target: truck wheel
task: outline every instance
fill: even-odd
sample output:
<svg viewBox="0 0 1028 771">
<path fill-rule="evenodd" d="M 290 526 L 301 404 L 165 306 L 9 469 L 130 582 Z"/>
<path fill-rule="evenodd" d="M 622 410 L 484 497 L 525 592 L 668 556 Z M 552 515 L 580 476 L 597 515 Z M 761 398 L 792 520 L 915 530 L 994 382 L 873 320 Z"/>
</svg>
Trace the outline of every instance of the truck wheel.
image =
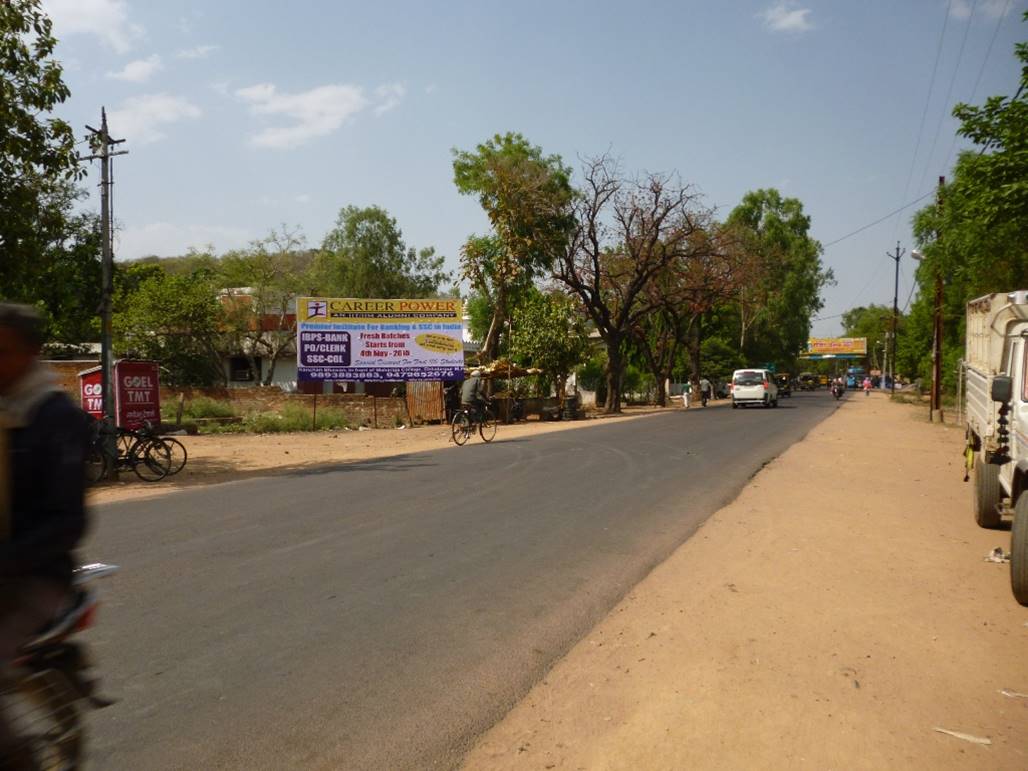
<svg viewBox="0 0 1028 771">
<path fill-rule="evenodd" d="M 1001 516 L 998 509 L 998 505 L 1002 497 L 1002 491 L 999 481 L 999 467 L 985 462 L 983 453 L 979 451 L 976 455 L 974 466 L 974 493 L 972 505 L 976 523 L 982 528 L 995 529 L 1001 525 Z"/>
<path fill-rule="evenodd" d="M 1015 598 L 1022 606 L 1028 606 L 1028 492 L 1022 492 L 1019 496 L 1015 510 L 1013 525 L 1011 533 L 1011 553 L 1010 557 L 1011 575 L 1011 586 Z"/>
</svg>

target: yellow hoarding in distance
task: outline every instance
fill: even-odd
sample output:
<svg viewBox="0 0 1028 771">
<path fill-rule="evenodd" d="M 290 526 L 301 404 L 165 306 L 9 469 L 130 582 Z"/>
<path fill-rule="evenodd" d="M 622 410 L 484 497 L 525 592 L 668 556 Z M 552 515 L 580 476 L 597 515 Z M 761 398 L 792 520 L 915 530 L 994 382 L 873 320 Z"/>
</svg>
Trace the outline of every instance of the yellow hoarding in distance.
<svg viewBox="0 0 1028 771">
<path fill-rule="evenodd" d="M 844 337 L 840 338 L 809 338 L 807 355 L 856 355 L 863 356 L 867 355 L 867 338 L 861 337 L 857 338 Z"/>
</svg>

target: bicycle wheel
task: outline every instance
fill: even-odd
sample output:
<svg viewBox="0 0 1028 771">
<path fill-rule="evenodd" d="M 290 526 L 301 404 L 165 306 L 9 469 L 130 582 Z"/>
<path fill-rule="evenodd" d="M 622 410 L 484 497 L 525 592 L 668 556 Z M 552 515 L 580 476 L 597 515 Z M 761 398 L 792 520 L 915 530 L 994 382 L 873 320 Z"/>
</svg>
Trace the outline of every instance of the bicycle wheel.
<svg viewBox="0 0 1028 771">
<path fill-rule="evenodd" d="M 129 459 L 134 472 L 141 480 L 149 482 L 158 481 L 168 474 L 171 464 L 171 455 L 169 449 L 158 439 L 141 439 L 133 445 Z"/>
<path fill-rule="evenodd" d="M 187 459 L 187 452 L 185 447 L 179 440 L 169 437 L 160 437 L 156 440 L 161 442 L 167 447 L 170 457 L 170 466 L 167 475 L 171 476 L 178 473 L 186 465 Z"/>
<path fill-rule="evenodd" d="M 482 439 L 487 443 L 492 441 L 496 434 L 497 428 L 496 421 L 490 408 L 485 408 L 481 415 L 481 421 L 479 424 L 479 432 Z"/>
<path fill-rule="evenodd" d="M 109 458 L 99 443 L 94 443 L 88 449 L 86 453 L 84 468 L 86 480 L 88 484 L 95 484 L 106 478 L 109 474 L 110 464 Z"/>
<path fill-rule="evenodd" d="M 464 445 L 470 437 L 473 429 L 469 415 L 466 410 L 462 410 L 455 414 L 452 423 L 451 430 L 453 441 L 459 446 Z"/>
</svg>

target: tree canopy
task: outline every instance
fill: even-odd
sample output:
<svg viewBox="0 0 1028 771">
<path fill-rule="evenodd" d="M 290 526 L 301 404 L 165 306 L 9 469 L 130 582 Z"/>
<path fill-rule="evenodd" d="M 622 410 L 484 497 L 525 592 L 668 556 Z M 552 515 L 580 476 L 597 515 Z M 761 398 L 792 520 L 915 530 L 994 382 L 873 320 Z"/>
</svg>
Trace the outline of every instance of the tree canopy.
<svg viewBox="0 0 1028 771">
<path fill-rule="evenodd" d="M 405 244 L 397 221 L 385 210 L 376 206 L 365 207 L 347 206 L 340 210 L 335 226 L 325 237 L 315 267 L 315 280 L 319 293 L 333 296 L 380 298 L 425 297 L 439 294 L 442 286 L 452 280 L 452 274 L 444 270 L 444 257 L 436 255 L 433 246 L 418 250 Z"/>
</svg>

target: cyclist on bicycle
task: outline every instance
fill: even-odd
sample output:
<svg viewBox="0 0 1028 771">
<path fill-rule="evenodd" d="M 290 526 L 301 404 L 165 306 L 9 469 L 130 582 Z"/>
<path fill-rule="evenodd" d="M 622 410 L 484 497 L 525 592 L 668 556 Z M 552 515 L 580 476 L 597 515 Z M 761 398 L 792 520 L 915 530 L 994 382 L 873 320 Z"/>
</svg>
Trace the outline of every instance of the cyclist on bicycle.
<svg viewBox="0 0 1028 771">
<path fill-rule="evenodd" d="M 43 321 L 32 307 L 0 302 L 0 671 L 12 661 L 19 647 L 56 615 L 70 587 L 72 572 L 72 551 L 85 531 L 84 480 L 84 459 L 88 435 L 85 416 L 60 389 L 52 374 L 38 359 L 43 339 Z M 0 712 L 0 768 L 20 768 L 13 752 L 14 739 Z"/>
<path fill-rule="evenodd" d="M 485 383 L 480 369 L 474 369 L 463 383 L 461 391 L 461 399 L 462 407 L 467 408 L 471 411 L 473 415 L 482 416 L 484 407 L 487 403 L 487 399 L 485 391 Z"/>
</svg>

